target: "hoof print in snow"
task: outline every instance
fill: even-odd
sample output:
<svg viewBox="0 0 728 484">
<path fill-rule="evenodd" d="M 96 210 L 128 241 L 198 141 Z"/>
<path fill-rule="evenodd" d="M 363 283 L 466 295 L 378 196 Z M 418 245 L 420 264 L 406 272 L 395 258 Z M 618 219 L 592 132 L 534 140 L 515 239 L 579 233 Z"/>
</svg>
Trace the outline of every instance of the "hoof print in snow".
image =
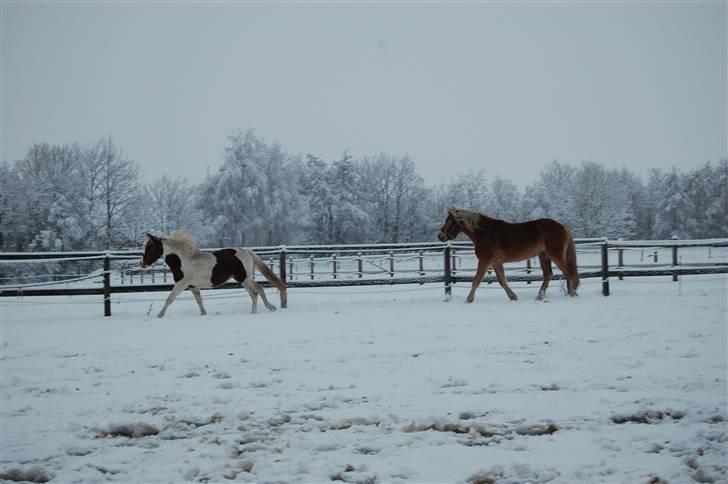
<svg viewBox="0 0 728 484">
<path fill-rule="evenodd" d="M 381 449 L 369 447 L 360 447 L 356 449 L 357 453 L 365 455 L 375 455 L 380 453 Z"/>
<path fill-rule="evenodd" d="M 364 426 L 378 426 L 381 422 L 378 420 L 371 420 L 364 418 L 348 418 L 342 419 L 338 421 L 334 424 L 329 427 L 329 430 L 345 430 L 357 425 Z"/>
<path fill-rule="evenodd" d="M 523 426 L 516 428 L 515 431 L 518 435 L 532 436 L 549 435 L 553 434 L 559 430 L 557 426 L 552 423 L 547 424 L 549 425 L 537 424 Z"/>
<path fill-rule="evenodd" d="M 112 438 L 116 437 L 139 438 L 147 436 L 156 435 L 160 432 L 158 428 L 152 425 L 140 422 L 138 423 L 114 425 L 110 425 L 107 430 L 96 430 L 96 438 Z"/>
<path fill-rule="evenodd" d="M 528 482 L 531 483 L 544 483 L 552 481 L 560 476 L 559 472 L 553 469 L 549 469 L 538 471 L 531 469 L 528 465 L 522 464 L 513 464 L 508 467 L 497 465 L 487 470 L 482 470 L 468 478 L 466 482 L 469 484 L 511 484 Z"/>
<path fill-rule="evenodd" d="M 553 383 L 549 385 L 543 385 L 539 388 L 543 391 L 557 391 L 561 389 L 559 385 L 554 383 Z"/>
<path fill-rule="evenodd" d="M 223 474 L 223 478 L 230 480 L 236 480 L 241 473 L 249 473 L 253 470 L 254 463 L 250 461 L 240 461 L 226 464 L 227 470 Z"/>
<path fill-rule="evenodd" d="M 363 474 L 365 468 L 360 468 L 358 472 L 351 464 L 347 464 L 344 470 L 331 475 L 330 476 L 331 481 L 337 481 L 349 483 L 366 484 L 375 484 L 377 480 L 376 476 L 367 476 Z"/>
<path fill-rule="evenodd" d="M 290 415 L 280 415 L 282 416 L 273 417 L 268 420 L 268 425 L 272 427 L 278 427 L 288 423 L 292 420 Z"/>
<path fill-rule="evenodd" d="M 648 424 L 652 424 L 660 422 L 664 420 L 668 417 L 674 421 L 680 420 L 686 415 L 686 411 L 674 410 L 659 411 L 653 410 L 644 410 L 633 414 L 628 414 L 614 415 L 610 418 L 613 423 L 618 424 L 633 423 Z"/>
<path fill-rule="evenodd" d="M 645 483 L 648 484 L 669 484 L 668 481 L 664 480 L 659 477 L 655 476 L 653 476 Z"/>
<path fill-rule="evenodd" d="M 9 481 L 20 482 L 44 483 L 48 482 L 52 479 L 43 469 L 38 466 L 33 466 L 27 469 L 21 469 L 13 468 L 1 473 L 0 474 L 0 479 Z"/>
</svg>

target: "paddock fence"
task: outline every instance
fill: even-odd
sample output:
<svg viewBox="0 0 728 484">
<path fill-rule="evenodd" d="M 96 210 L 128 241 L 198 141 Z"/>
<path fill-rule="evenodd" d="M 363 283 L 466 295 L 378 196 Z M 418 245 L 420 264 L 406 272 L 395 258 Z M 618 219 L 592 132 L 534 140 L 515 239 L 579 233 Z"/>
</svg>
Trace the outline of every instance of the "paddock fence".
<svg viewBox="0 0 728 484">
<path fill-rule="evenodd" d="M 451 295 L 453 284 L 473 282 L 477 264 L 472 243 L 463 241 L 444 243 L 374 244 L 362 245 L 301 245 L 251 248 L 292 288 L 441 283 L 447 296 Z M 158 262 L 152 269 L 139 269 L 140 250 L 118 251 L 30 252 L 0 252 L 0 297 L 96 295 L 103 295 L 104 315 L 111 316 L 112 294 L 161 291 L 171 291 L 174 281 L 164 262 Z M 728 239 L 627 241 L 602 238 L 576 238 L 577 262 L 580 279 L 601 278 L 603 295 L 610 295 L 610 278 L 657 276 L 670 276 L 675 281 L 683 275 L 728 273 Z M 505 264 L 507 279 L 511 282 L 533 283 L 543 281 L 538 257 L 521 262 Z M 490 270 L 482 281 L 489 284 L 497 281 Z M 563 274 L 554 266 L 553 280 L 564 280 Z M 241 287 L 236 283 L 228 283 L 212 290 Z M 257 279 L 265 287 L 268 283 L 259 275 Z"/>
</svg>

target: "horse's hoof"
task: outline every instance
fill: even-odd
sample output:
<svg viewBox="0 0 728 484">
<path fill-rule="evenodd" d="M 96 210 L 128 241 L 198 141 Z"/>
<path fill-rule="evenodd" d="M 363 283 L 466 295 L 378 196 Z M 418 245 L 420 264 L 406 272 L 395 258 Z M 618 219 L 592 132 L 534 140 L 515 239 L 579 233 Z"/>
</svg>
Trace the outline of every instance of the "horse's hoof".
<svg viewBox="0 0 728 484">
<path fill-rule="evenodd" d="M 274 306 L 271 306 L 267 308 L 267 309 L 271 311 L 275 311 L 278 309 Z"/>
<path fill-rule="evenodd" d="M 164 317 L 164 314 L 161 313 L 157 315 L 157 318 L 161 318 L 160 319 Z"/>
</svg>

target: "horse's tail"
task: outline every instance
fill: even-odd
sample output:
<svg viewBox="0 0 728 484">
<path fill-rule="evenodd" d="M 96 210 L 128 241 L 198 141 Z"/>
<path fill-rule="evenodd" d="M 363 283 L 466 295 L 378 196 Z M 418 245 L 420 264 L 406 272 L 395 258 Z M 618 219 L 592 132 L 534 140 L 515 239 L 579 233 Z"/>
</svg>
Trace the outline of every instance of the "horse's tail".
<svg viewBox="0 0 728 484">
<path fill-rule="evenodd" d="M 569 274 L 566 275 L 572 277 L 572 287 L 575 292 L 579 285 L 579 276 L 576 258 L 576 252 L 575 243 L 571 231 L 567 228 L 567 233 L 568 241 L 565 253 L 566 265 Z"/>
<path fill-rule="evenodd" d="M 284 281 L 283 281 L 266 265 L 258 255 L 251 251 L 249 251 L 255 265 L 255 266 L 270 283 L 279 290 L 281 299 L 281 306 L 285 308 L 287 305 L 287 287 Z"/>
</svg>

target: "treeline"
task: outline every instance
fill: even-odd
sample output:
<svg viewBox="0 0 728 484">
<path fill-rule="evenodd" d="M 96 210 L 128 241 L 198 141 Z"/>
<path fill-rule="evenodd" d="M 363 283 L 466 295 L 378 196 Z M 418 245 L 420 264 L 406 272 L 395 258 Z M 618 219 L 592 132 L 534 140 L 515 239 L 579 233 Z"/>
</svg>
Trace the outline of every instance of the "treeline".
<svg viewBox="0 0 728 484">
<path fill-rule="evenodd" d="M 250 130 L 229 136 L 221 169 L 197 183 L 167 176 L 151 181 L 145 180 L 139 166 L 108 137 L 90 146 L 34 144 L 23 160 L 0 164 L 0 251 L 124 248 L 140 246 L 147 231 L 165 234 L 178 229 L 188 229 L 203 246 L 234 246 L 432 241 L 449 206 L 472 208 L 512 222 L 547 216 L 569 225 L 577 237 L 603 236 L 628 239 L 728 237 L 728 158 L 688 172 L 651 170 L 646 181 L 626 169 L 613 170 L 591 161 L 576 166 L 555 161 L 544 166 L 538 181 L 521 190 L 510 179 L 488 178 L 486 169 L 458 174 L 436 186 L 426 186 L 411 158 L 382 154 L 355 159 L 345 152 L 338 160 L 323 160 L 311 154 L 304 158 L 286 153 L 278 143 L 268 143 Z"/>
</svg>

